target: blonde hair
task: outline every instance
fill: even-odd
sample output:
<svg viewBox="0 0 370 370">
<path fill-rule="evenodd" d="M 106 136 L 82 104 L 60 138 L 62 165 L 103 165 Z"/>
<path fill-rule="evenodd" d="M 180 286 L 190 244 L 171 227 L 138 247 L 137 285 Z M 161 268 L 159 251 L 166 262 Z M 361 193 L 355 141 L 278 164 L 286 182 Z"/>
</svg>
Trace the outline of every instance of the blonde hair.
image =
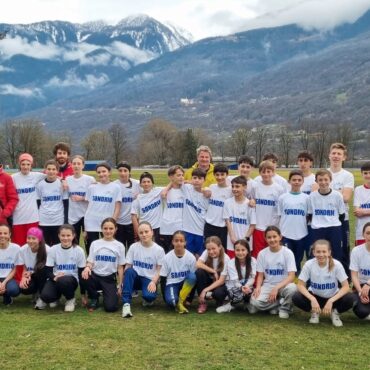
<svg viewBox="0 0 370 370">
<path fill-rule="evenodd" d="M 320 240 L 316 240 L 312 246 L 311 251 L 313 252 L 315 249 L 317 245 L 325 245 L 327 246 L 329 251 L 331 252 L 332 250 L 331 245 L 329 241 L 324 239 L 318 239 Z M 328 270 L 329 272 L 333 270 L 334 266 L 334 261 L 332 255 L 330 254 L 328 258 L 329 259 Z"/>
<path fill-rule="evenodd" d="M 220 238 L 216 236 L 211 236 L 206 239 L 205 244 L 207 247 L 207 244 L 212 243 L 216 244 L 220 249 L 220 253 L 218 259 L 217 273 L 221 273 L 222 272 L 224 268 L 225 252 Z M 213 268 L 213 258 L 208 255 L 207 259 L 205 263 L 207 266 Z"/>
<path fill-rule="evenodd" d="M 338 149 L 343 150 L 344 154 L 347 155 L 347 148 L 344 144 L 340 143 L 335 143 L 331 144 L 330 148 L 330 152 L 334 149 Z"/>
<path fill-rule="evenodd" d="M 273 163 L 274 162 L 272 162 L 268 160 L 264 160 L 266 161 L 262 161 L 259 166 L 259 173 L 260 173 L 268 169 L 272 171 L 275 171 L 275 167 Z"/>
<path fill-rule="evenodd" d="M 208 152 L 212 160 L 212 153 L 211 149 L 207 146 L 206 145 L 202 145 L 200 146 L 196 149 L 196 153 L 197 157 L 199 156 L 200 152 Z"/>
</svg>

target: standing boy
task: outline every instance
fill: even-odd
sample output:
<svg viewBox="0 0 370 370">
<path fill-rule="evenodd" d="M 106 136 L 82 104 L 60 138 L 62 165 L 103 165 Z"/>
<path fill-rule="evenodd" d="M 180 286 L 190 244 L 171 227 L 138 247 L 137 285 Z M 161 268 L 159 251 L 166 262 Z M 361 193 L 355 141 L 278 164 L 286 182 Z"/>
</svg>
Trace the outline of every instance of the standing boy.
<svg viewBox="0 0 370 370">
<path fill-rule="evenodd" d="M 239 175 L 238 176 L 241 176 L 245 177 L 247 181 L 246 193 L 246 197 L 249 199 L 251 198 L 251 194 L 254 182 L 256 181 L 251 178 L 251 173 L 254 168 L 254 161 L 250 157 L 246 155 L 243 155 L 238 158 L 238 171 Z M 232 178 L 233 180 L 236 176 L 228 176 L 227 179 L 228 185 L 231 184 Z"/>
<path fill-rule="evenodd" d="M 298 154 L 297 161 L 297 163 L 299 168 L 302 172 L 304 177 L 304 181 L 302 187 L 301 186 L 301 191 L 309 195 L 312 191 L 318 190 L 318 186 L 315 180 L 315 176 L 312 172 L 312 170 L 314 159 L 311 153 L 307 151 L 303 151 Z"/>
</svg>

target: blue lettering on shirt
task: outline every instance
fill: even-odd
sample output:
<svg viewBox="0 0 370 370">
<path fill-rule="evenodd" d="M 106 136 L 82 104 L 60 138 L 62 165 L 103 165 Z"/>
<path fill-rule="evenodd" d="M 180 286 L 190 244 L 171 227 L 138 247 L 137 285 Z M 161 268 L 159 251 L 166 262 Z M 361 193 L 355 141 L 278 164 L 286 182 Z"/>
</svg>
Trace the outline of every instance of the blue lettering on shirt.
<svg viewBox="0 0 370 370">
<path fill-rule="evenodd" d="M 113 198 L 112 197 L 98 196 L 93 196 L 92 199 L 93 201 L 98 202 L 111 203 L 113 202 Z"/>
<path fill-rule="evenodd" d="M 256 204 L 259 205 L 270 206 L 275 207 L 276 205 L 276 201 L 267 199 L 261 199 L 257 198 L 256 200 Z"/>
<path fill-rule="evenodd" d="M 272 276 L 280 276 L 285 275 L 285 270 L 283 269 L 265 269 L 265 273 Z"/>
<path fill-rule="evenodd" d="M 167 203 L 167 207 L 168 209 L 175 208 L 184 208 L 184 206 L 183 202 L 170 202 L 172 203 Z"/>
<path fill-rule="evenodd" d="M 132 197 L 126 196 L 128 197 L 122 197 L 122 203 L 132 203 L 134 199 L 132 198 L 134 197 Z"/>
<path fill-rule="evenodd" d="M 154 264 L 152 264 L 136 260 L 133 261 L 133 266 L 134 266 L 145 269 L 152 270 L 154 268 Z"/>
<path fill-rule="evenodd" d="M 302 216 L 306 216 L 305 211 L 301 209 L 285 209 L 284 211 L 285 215 L 293 215 Z"/>
<path fill-rule="evenodd" d="M 77 268 L 76 264 L 61 264 L 57 265 L 57 267 L 58 270 L 63 270 L 68 271 L 66 270 L 73 271 L 77 269 Z"/>
<path fill-rule="evenodd" d="M 175 272 L 171 272 L 170 276 L 172 279 L 179 278 L 186 278 L 186 277 L 190 272 L 190 270 L 186 270 L 188 271 Z"/>
<path fill-rule="evenodd" d="M 368 276 L 370 276 L 370 269 L 360 269 L 360 273 L 363 275 Z"/>
<path fill-rule="evenodd" d="M 335 282 L 325 283 L 318 283 L 311 281 L 310 284 L 311 288 L 318 290 L 330 290 L 335 288 L 336 287 L 336 283 Z"/>
<path fill-rule="evenodd" d="M 334 210 L 320 209 L 315 209 L 315 215 L 318 216 L 335 216 L 335 212 Z"/>
<path fill-rule="evenodd" d="M 229 219 L 231 223 L 246 225 L 248 225 L 247 219 L 240 218 L 232 216 L 231 215 Z"/>
<path fill-rule="evenodd" d="M 47 202 L 60 201 L 61 199 L 61 195 L 57 195 L 53 196 L 43 196 L 42 199 L 43 202 Z"/>
<path fill-rule="evenodd" d="M 365 204 L 361 204 L 360 207 L 361 208 L 366 209 L 370 209 L 370 203 L 363 203 Z"/>
<path fill-rule="evenodd" d="M 146 213 L 154 209 L 160 205 L 162 201 L 158 200 L 157 201 L 153 203 L 148 205 L 148 206 L 141 208 L 141 212 L 144 213 Z"/>
<path fill-rule="evenodd" d="M 28 188 L 22 188 L 16 189 L 18 194 L 23 194 L 35 192 L 36 188 L 35 187 L 32 187 Z"/>
<path fill-rule="evenodd" d="M 13 264 L 15 263 L 0 263 L 0 269 L 13 269 L 15 265 Z"/>
<path fill-rule="evenodd" d="M 106 262 L 110 262 L 115 263 L 116 261 L 116 256 L 97 255 L 95 257 L 96 262 L 97 261 Z"/>
<path fill-rule="evenodd" d="M 185 200 L 187 205 L 193 208 L 197 213 L 201 213 L 202 211 L 202 209 L 201 208 L 196 206 L 191 200 L 187 199 Z"/>
<path fill-rule="evenodd" d="M 209 199 L 209 204 L 215 206 L 219 207 L 223 207 L 224 206 L 224 202 L 219 200 L 214 199 L 210 198 L 212 199 Z"/>
<path fill-rule="evenodd" d="M 75 191 L 77 192 L 69 192 L 69 196 L 71 196 L 75 195 L 84 197 L 86 194 L 86 192 L 81 192 Z"/>
</svg>

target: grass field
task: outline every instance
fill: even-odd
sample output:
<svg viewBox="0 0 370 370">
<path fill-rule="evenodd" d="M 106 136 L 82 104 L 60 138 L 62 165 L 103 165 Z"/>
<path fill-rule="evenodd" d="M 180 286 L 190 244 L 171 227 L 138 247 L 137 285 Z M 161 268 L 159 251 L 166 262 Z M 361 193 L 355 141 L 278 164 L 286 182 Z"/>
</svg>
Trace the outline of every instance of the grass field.
<svg viewBox="0 0 370 370">
<path fill-rule="evenodd" d="M 122 319 L 119 312 L 109 315 L 100 309 L 92 314 L 80 306 L 71 314 L 64 313 L 61 308 L 36 311 L 32 308 L 29 297 L 17 297 L 12 307 L 0 307 L 0 369 L 149 369 L 153 370 L 162 369 L 370 369 L 366 346 L 369 336 L 370 321 L 360 322 L 351 312 L 343 315 L 344 328 L 334 328 L 328 318 L 322 318 L 319 326 L 308 325 L 308 314 L 296 310 L 288 321 L 266 314 L 257 314 L 252 316 L 241 310 L 226 314 L 216 314 L 213 304 L 205 315 L 197 315 L 195 304 L 189 315 L 180 315 L 166 308 L 160 298 L 153 308 L 142 308 L 140 298 L 135 298 L 132 309 L 134 315 L 133 319 Z M 164 170 L 152 171 L 159 186 L 168 182 Z M 360 183 L 360 175 L 356 172 L 356 184 Z M 134 171 L 133 176 L 137 178 L 140 171 Z M 286 175 L 287 171 L 278 171 L 281 175 Z"/>
</svg>

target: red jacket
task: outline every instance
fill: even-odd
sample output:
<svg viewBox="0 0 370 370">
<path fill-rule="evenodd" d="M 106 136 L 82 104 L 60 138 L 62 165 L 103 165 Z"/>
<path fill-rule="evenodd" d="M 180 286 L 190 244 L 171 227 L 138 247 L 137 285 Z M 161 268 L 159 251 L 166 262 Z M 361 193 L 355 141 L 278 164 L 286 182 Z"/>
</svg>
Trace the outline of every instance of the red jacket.
<svg viewBox="0 0 370 370">
<path fill-rule="evenodd" d="M 73 174 L 73 170 L 71 162 L 67 162 L 67 163 L 64 168 L 60 168 L 58 175 L 63 181 L 66 177 L 74 175 Z"/>
<path fill-rule="evenodd" d="M 11 216 L 18 202 L 18 195 L 16 191 L 15 186 L 11 177 L 11 176 L 5 173 L 1 167 L 0 170 L 0 223 L 7 223 L 7 218 Z"/>
</svg>

